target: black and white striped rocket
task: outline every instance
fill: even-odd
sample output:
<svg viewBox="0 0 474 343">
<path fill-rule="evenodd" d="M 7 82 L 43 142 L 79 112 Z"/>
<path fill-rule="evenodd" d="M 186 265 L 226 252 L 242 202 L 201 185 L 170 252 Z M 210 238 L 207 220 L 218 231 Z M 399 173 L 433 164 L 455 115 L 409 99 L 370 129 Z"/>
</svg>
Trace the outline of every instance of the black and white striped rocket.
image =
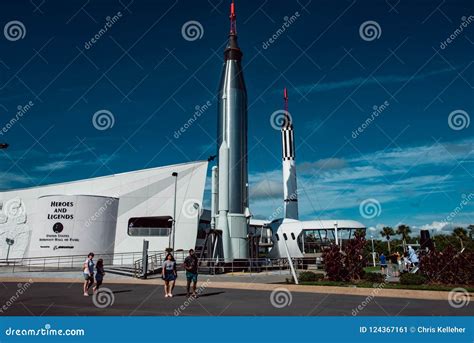
<svg viewBox="0 0 474 343">
<path fill-rule="evenodd" d="M 288 218 L 298 220 L 298 207 L 297 184 L 295 158 L 295 154 L 294 133 L 292 119 L 288 111 L 288 93 L 286 87 L 284 90 L 284 111 L 285 119 L 282 124 L 281 130 L 282 138 L 282 166 L 284 197 L 284 218 Z"/>
</svg>

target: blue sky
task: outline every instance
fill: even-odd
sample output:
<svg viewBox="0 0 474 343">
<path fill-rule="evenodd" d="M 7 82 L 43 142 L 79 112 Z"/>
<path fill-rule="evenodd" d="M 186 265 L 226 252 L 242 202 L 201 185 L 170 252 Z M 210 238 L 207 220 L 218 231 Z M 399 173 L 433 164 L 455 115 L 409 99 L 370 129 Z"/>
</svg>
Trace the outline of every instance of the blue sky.
<svg viewBox="0 0 474 343">
<path fill-rule="evenodd" d="M 474 17 L 472 1 L 300 1 L 237 1 L 237 27 L 240 45 L 244 53 L 244 69 L 249 101 L 249 162 L 251 209 L 257 218 L 268 218 L 282 203 L 280 134 L 270 123 L 271 113 L 282 108 L 282 87 L 288 87 L 296 137 L 298 182 L 300 187 L 300 212 L 302 218 L 342 218 L 358 220 L 373 228 L 404 223 L 412 226 L 446 230 L 454 225 L 474 223 L 474 206 L 470 196 L 474 191 L 473 124 L 467 125 L 474 113 L 473 78 Z M 47 184 L 202 159 L 214 154 L 217 112 L 215 96 L 222 65 L 222 54 L 228 31 L 228 0 L 190 1 L 61 1 L 31 2 L 26 0 L 2 3 L 1 28 L 17 20 L 23 25 L 19 39 L 4 29 L 0 39 L 0 140 L 10 143 L 10 149 L 2 151 L 0 187 L 6 189 Z M 113 126 L 99 131 L 93 124 L 93 115 L 99 111 L 108 111 L 113 118 Z M 191 21 L 197 21 L 202 29 L 197 39 L 183 36 L 182 26 Z M 193 116 L 198 105 L 202 110 L 209 101 L 209 107 L 180 135 L 175 134 Z M 369 21 L 377 23 L 375 38 L 360 31 L 361 25 Z M 376 216 L 364 215 L 360 205 L 368 202 L 377 206 Z M 25 107 L 31 100 L 32 106 L 10 126 L 19 105 Z M 453 219 L 445 220 L 460 205 L 462 209 Z M 352 133 L 373 118 L 355 138 Z M 109 16 L 114 22 L 102 33 Z M 375 117 L 374 106 L 385 108 Z M 286 20 L 292 21 L 281 31 Z"/>
</svg>

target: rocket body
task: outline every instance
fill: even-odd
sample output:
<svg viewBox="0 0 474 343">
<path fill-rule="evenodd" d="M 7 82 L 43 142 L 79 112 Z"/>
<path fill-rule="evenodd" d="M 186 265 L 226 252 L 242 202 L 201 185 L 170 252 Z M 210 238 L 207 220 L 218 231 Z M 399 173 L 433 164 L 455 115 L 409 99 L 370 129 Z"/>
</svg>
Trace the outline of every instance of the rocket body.
<svg viewBox="0 0 474 343">
<path fill-rule="evenodd" d="M 247 240 L 248 228 L 248 221 L 246 217 L 248 210 L 248 180 L 247 157 L 247 94 L 241 64 L 242 53 L 237 43 L 237 37 L 235 31 L 235 13 L 231 7 L 231 31 L 229 37 L 229 42 L 224 53 L 224 62 L 218 94 L 218 124 L 217 147 L 219 151 L 218 166 L 218 180 L 219 180 L 217 229 L 221 231 L 224 260 L 230 262 L 235 259 L 248 258 L 248 244 Z"/>
<path fill-rule="evenodd" d="M 295 155 L 294 132 L 292 119 L 288 111 L 288 102 L 287 89 L 284 90 L 285 110 L 285 119 L 281 127 L 282 141 L 282 170 L 283 178 L 284 200 L 284 217 L 287 218 L 298 220 L 298 202 L 297 185 L 296 172 Z"/>
<path fill-rule="evenodd" d="M 247 96 L 241 68 L 240 61 L 231 60 L 227 60 L 224 64 L 219 90 L 218 119 L 218 149 L 225 140 L 229 150 L 229 191 L 231 194 L 229 201 L 229 211 L 232 213 L 244 213 L 247 206 L 248 208 L 247 193 Z"/>
</svg>

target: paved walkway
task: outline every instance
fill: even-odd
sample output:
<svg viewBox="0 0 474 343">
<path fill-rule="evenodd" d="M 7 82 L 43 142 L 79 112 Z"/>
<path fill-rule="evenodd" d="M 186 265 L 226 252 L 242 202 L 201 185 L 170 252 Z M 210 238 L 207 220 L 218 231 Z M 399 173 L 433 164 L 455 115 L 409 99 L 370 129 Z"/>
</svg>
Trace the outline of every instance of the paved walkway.
<svg viewBox="0 0 474 343">
<path fill-rule="evenodd" d="M 283 287 L 292 292 L 343 295 L 353 295 L 369 297 L 413 299 L 435 300 L 446 301 L 449 293 L 445 291 L 435 291 L 388 289 L 382 286 L 374 288 L 340 287 L 330 286 L 314 286 L 286 284 L 284 280 L 290 276 L 277 272 L 250 274 L 238 273 L 222 275 L 200 275 L 199 279 L 200 283 L 206 283 L 208 288 L 219 289 L 230 289 L 252 291 L 271 291 L 277 288 Z M 69 273 L 48 273 L 47 278 L 44 273 L 29 273 L 15 274 L 8 276 L 0 275 L 0 283 L 12 282 L 55 283 L 66 283 L 71 284 L 82 283 L 83 279 L 77 276 L 77 272 Z M 144 280 L 140 279 L 128 278 L 122 276 L 107 274 L 104 284 L 153 285 L 151 286 L 163 285 L 163 281 L 158 278 Z M 176 283 L 179 286 L 185 286 L 185 278 L 183 273 L 179 273 L 178 279 Z M 470 297 L 473 298 L 474 294 L 470 293 Z"/>
<path fill-rule="evenodd" d="M 242 316 L 269 316 L 289 315 L 306 316 L 349 316 L 353 315 L 372 316 L 422 315 L 427 316 L 436 315 L 463 316 L 472 315 L 474 310 L 472 302 L 466 306 L 459 308 L 450 307 L 445 295 L 443 300 L 402 299 L 390 297 L 371 297 L 343 294 L 312 292 L 306 287 L 249 284 L 249 289 L 243 289 L 244 285 L 224 283 L 206 285 L 201 282 L 202 292 L 198 299 L 187 298 L 181 282 L 175 289 L 173 298 L 164 298 L 162 285 L 155 283 L 146 285 L 138 282 L 126 284 L 115 282 L 108 282 L 105 286 L 111 291 L 96 297 L 83 297 L 79 282 L 62 283 L 55 279 L 55 282 L 34 282 L 20 295 L 14 299 L 10 298 L 25 284 L 11 283 L 0 284 L 0 304 L 5 304 L 7 309 L 0 311 L 0 315 L 44 316 L 67 315 L 91 316 L 96 315 L 119 316 L 151 315 L 164 316 Z M 268 286 L 268 290 L 261 289 Z"/>
</svg>

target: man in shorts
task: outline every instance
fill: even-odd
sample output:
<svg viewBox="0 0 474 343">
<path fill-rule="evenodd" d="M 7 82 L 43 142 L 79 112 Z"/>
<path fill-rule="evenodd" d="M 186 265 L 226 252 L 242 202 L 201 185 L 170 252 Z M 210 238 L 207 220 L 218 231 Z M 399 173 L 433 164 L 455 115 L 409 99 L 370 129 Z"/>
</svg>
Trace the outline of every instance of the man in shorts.
<svg viewBox="0 0 474 343">
<path fill-rule="evenodd" d="M 187 296 L 190 297 L 190 291 L 191 281 L 193 284 L 193 291 L 192 295 L 193 297 L 197 297 L 196 290 L 197 285 L 198 267 L 198 259 L 193 249 L 189 249 L 189 256 L 187 256 L 184 262 L 184 266 L 186 271 L 187 287 Z"/>
</svg>

